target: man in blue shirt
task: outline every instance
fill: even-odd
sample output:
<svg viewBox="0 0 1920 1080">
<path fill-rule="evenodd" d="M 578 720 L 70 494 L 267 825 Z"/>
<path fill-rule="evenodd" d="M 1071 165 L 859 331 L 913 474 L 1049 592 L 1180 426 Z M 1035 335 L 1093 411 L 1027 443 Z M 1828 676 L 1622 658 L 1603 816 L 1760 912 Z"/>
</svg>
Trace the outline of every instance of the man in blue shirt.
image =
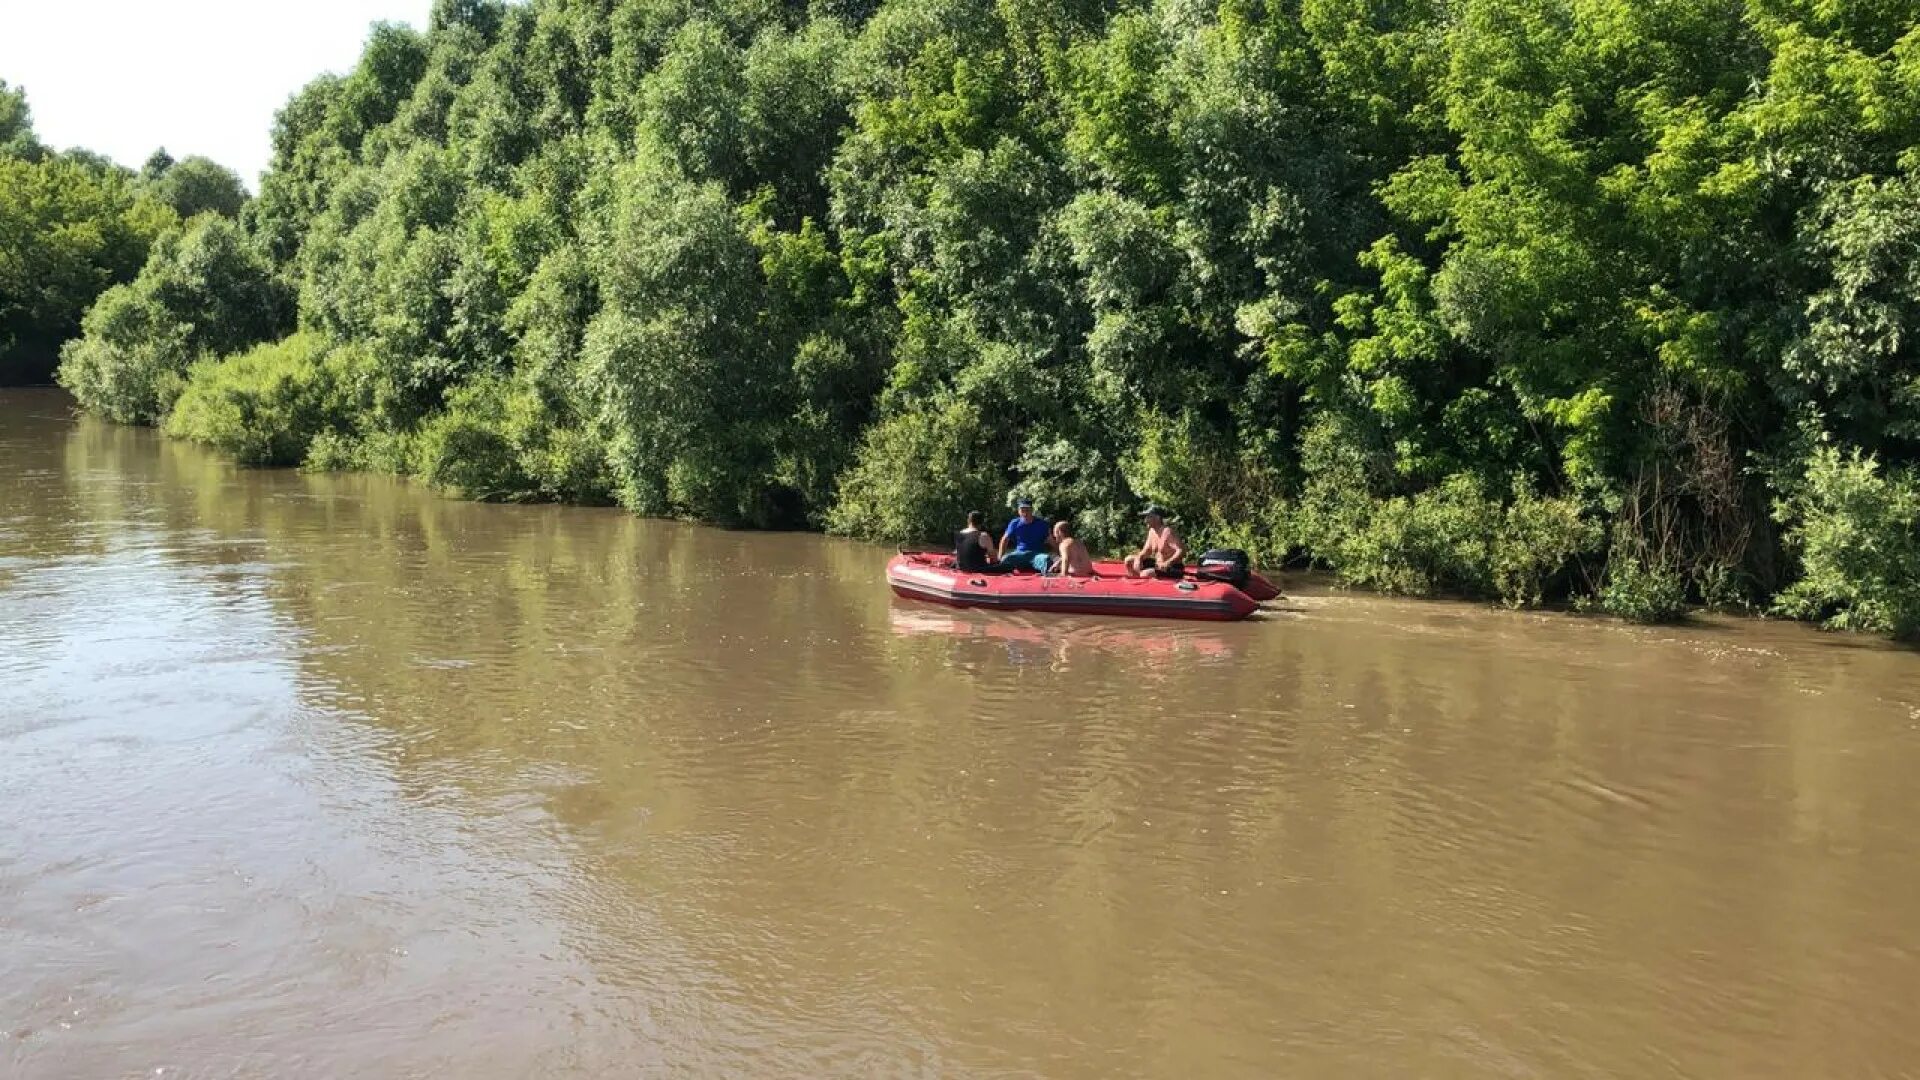
<svg viewBox="0 0 1920 1080">
<path fill-rule="evenodd" d="M 1036 570 L 1043 567 L 1045 563 L 1036 563 L 1047 556 L 1051 525 L 1035 514 L 1031 499 L 1023 497 L 1016 502 L 1017 517 L 1008 523 L 998 548 L 999 565 L 1012 569 Z"/>
</svg>

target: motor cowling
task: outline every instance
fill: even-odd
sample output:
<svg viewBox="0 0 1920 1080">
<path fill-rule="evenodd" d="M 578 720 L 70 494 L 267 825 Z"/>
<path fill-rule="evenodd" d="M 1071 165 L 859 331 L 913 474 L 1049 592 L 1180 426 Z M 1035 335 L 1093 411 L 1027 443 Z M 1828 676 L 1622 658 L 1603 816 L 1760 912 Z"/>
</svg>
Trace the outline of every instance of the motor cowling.
<svg viewBox="0 0 1920 1080">
<path fill-rule="evenodd" d="M 1248 583 L 1251 570 L 1251 560 L 1243 549 L 1210 549 L 1203 553 L 1198 562 L 1194 575 L 1205 580 L 1227 583 L 1241 589 Z"/>
</svg>

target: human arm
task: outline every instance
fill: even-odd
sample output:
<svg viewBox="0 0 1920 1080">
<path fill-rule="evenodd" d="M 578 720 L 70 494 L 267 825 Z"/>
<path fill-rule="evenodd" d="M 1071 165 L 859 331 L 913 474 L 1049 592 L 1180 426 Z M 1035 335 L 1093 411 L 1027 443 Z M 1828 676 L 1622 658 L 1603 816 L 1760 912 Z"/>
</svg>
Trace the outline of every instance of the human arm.
<svg viewBox="0 0 1920 1080">
<path fill-rule="evenodd" d="M 1007 553 L 1009 544 L 1013 535 L 1016 519 L 1008 523 L 1002 534 L 995 556 L 997 560 L 1004 560 Z"/>
</svg>

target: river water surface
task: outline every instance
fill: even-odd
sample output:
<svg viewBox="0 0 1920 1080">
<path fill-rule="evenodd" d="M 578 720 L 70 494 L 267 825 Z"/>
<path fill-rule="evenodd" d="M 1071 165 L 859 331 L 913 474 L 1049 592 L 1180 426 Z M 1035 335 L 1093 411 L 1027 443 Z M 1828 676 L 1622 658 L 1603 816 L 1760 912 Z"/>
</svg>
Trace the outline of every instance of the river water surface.
<svg viewBox="0 0 1920 1080">
<path fill-rule="evenodd" d="M 954 613 L 890 598 L 880 548 L 804 535 L 740 534 L 639 520 L 614 510 L 464 505 L 385 478 L 246 471 L 152 433 L 75 419 L 55 392 L 0 393 L 0 1074 L 19 1077 L 230 1076 L 1868 1077 L 1920 1075 L 1920 655 L 1794 626 L 1717 621 L 1675 630 L 1336 594 L 1296 597 L 1256 620 L 1227 626 Z"/>
</svg>

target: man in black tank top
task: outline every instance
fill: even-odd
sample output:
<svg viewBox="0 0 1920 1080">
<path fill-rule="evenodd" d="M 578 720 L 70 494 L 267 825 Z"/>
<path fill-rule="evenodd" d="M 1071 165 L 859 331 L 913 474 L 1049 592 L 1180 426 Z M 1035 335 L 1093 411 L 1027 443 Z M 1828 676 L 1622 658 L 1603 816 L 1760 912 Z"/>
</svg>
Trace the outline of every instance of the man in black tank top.
<svg viewBox="0 0 1920 1080">
<path fill-rule="evenodd" d="M 968 573 L 1002 573 L 1004 569 L 992 563 L 993 549 L 991 538 L 983 529 L 984 515 L 979 511 L 970 511 L 967 516 L 967 527 L 954 534 L 954 550 L 957 570 Z"/>
</svg>

